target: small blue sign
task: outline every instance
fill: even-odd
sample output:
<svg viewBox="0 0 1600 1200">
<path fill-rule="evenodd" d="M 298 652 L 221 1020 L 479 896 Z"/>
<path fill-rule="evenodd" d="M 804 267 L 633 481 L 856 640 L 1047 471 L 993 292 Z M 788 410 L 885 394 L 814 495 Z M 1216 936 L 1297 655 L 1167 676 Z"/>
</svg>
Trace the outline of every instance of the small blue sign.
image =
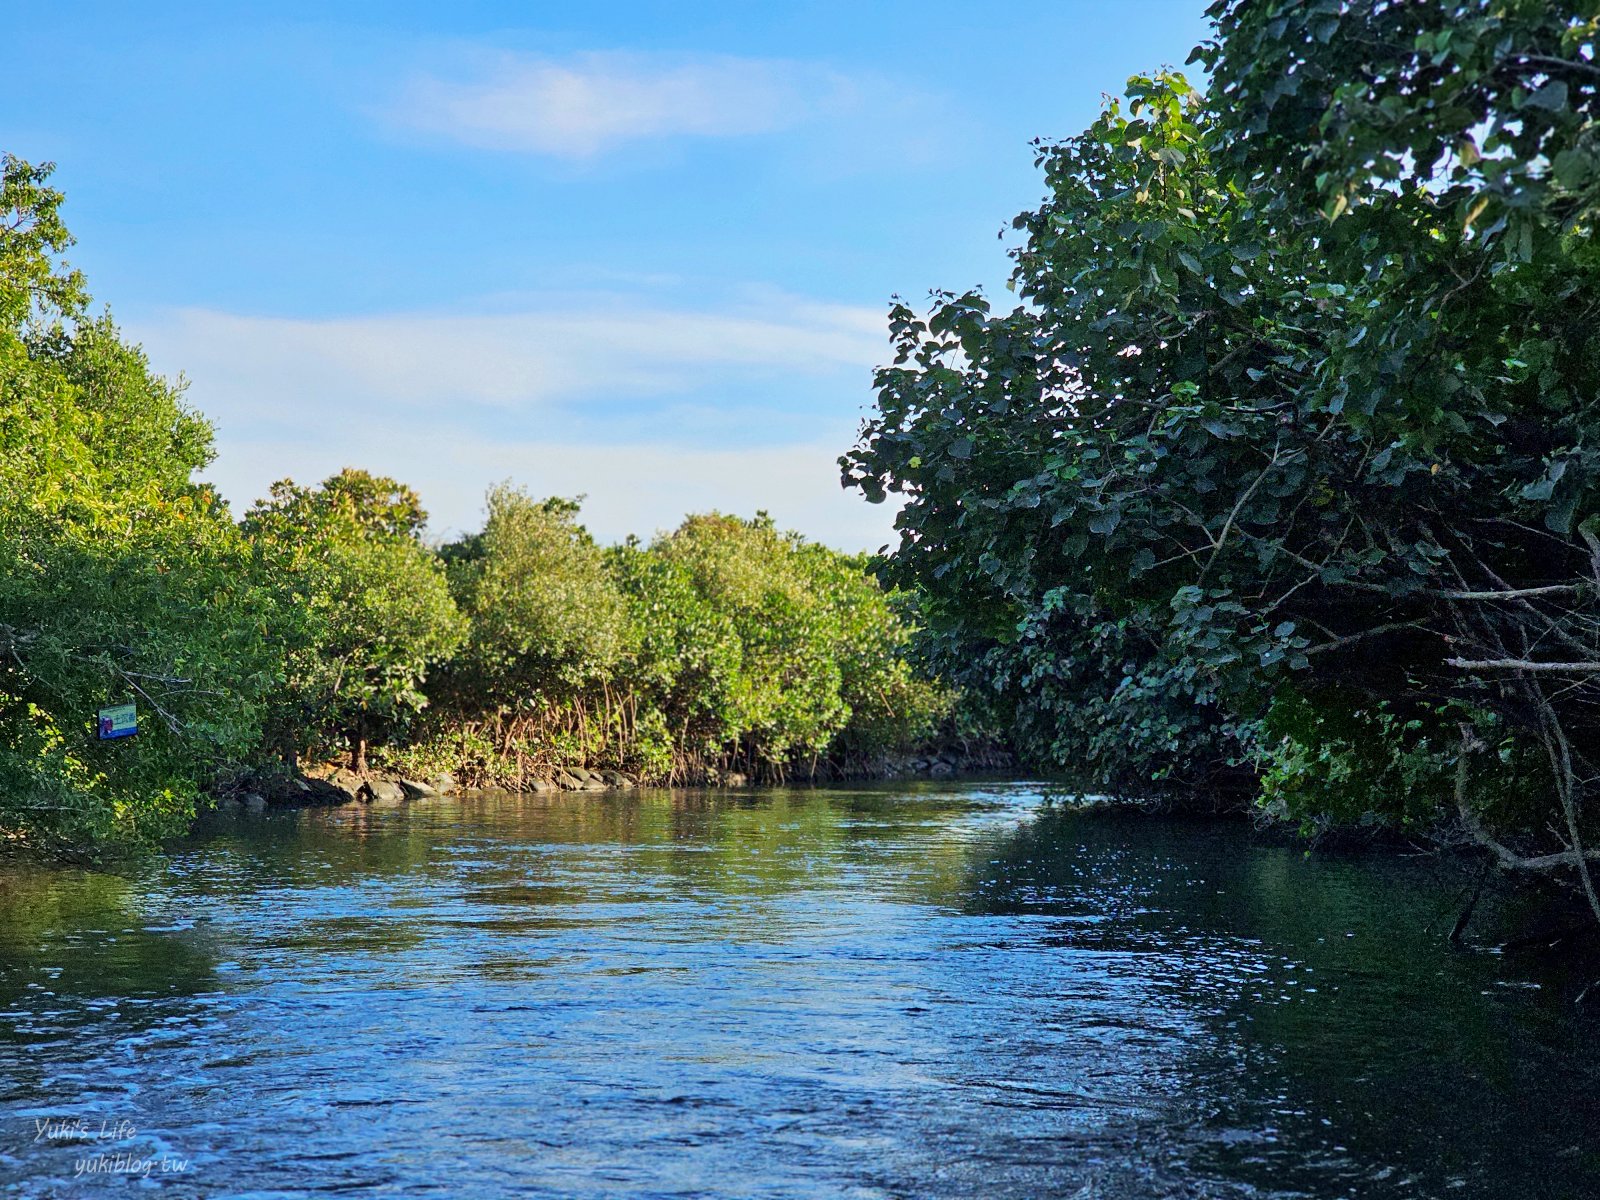
<svg viewBox="0 0 1600 1200">
<path fill-rule="evenodd" d="M 101 740 L 116 739 L 135 735 L 138 731 L 137 726 L 137 713 L 135 704 L 127 704 L 98 710 L 98 735 Z"/>
</svg>

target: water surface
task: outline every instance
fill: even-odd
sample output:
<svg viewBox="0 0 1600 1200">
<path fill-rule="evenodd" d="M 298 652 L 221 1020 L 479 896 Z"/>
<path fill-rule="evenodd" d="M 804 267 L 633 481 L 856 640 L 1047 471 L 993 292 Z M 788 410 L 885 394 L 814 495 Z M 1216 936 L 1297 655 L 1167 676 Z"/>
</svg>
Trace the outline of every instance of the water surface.
<svg viewBox="0 0 1600 1200">
<path fill-rule="evenodd" d="M 1600 1194 L 1600 1077 L 1586 1026 L 1535 963 L 1444 948 L 1461 881 L 1426 860 L 1326 860 L 1254 841 L 1244 828 L 1048 809 L 1030 785 L 918 785 L 812 791 L 465 797 L 395 808 L 294 811 L 226 822 L 132 875 L 34 871 L 0 880 L 0 1178 L 23 1196 L 91 1196 L 135 1186 L 169 1195 L 815 1197 L 1580 1197 Z"/>
</svg>

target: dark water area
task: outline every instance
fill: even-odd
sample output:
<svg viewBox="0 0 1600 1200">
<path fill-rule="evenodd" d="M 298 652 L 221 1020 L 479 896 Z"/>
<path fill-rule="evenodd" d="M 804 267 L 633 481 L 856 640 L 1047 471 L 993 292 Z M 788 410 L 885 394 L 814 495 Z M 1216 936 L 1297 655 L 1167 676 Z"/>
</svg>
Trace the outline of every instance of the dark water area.
<svg viewBox="0 0 1600 1200">
<path fill-rule="evenodd" d="M 1558 968 L 1506 955 L 1450 952 L 1443 941 L 1460 901 L 1461 878 L 1431 859 L 1325 859 L 1254 841 L 1244 827 L 1051 809 L 1030 785 L 922 785 L 807 791 L 464 797 L 388 809 L 307 810 L 223 822 L 135 873 L 14 872 L 0 881 L 0 1181 L 25 1198 L 153 1191 L 175 1196 L 1080 1197 L 1583 1197 L 1600 1195 L 1600 1075 L 1593 1023 L 1575 1017 Z"/>
</svg>

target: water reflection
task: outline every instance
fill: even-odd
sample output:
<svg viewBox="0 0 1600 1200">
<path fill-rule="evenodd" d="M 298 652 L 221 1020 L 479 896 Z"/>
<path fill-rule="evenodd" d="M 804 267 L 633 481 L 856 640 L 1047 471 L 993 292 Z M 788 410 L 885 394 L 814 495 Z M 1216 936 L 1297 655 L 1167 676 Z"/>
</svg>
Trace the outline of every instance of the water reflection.
<svg viewBox="0 0 1600 1200">
<path fill-rule="evenodd" d="M 1415 862 L 1309 860 L 1230 828 L 1046 809 L 1028 786 L 911 786 L 818 791 L 461 798 L 396 808 L 320 810 L 227 821 L 136 877 L 41 872 L 11 877 L 0 892 L 0 1171 L 26 1195 L 86 1195 L 126 1181 L 73 1172 L 100 1149 L 185 1164 L 144 1181 L 174 1194 L 291 1194 L 358 1187 L 382 1195 L 1044 1196 L 1587 1196 L 1600 1176 L 1588 1132 L 1600 1117 L 1596 1072 L 1565 1006 L 1514 962 L 1444 952 L 1437 927 L 1455 886 Z M 39 1139 L 38 1121 L 78 1115 L 132 1136 Z"/>
</svg>

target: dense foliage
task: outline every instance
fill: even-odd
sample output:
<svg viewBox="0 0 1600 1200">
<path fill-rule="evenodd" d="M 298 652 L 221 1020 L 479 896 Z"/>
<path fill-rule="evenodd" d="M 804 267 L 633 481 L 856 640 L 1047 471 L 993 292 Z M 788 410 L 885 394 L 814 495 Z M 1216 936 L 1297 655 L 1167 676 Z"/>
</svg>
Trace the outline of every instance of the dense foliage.
<svg viewBox="0 0 1600 1200">
<path fill-rule="evenodd" d="M 880 589 L 864 562 L 778 531 L 765 517 L 750 521 L 714 514 L 689 517 L 679 529 L 650 543 L 600 548 L 578 522 L 578 505 L 561 499 L 535 501 L 519 489 L 492 489 L 485 531 L 442 549 L 458 601 L 471 623 L 468 645 L 440 674 L 426 728 L 395 760 L 412 765 L 450 765 L 474 778 L 513 783 L 572 764 L 599 763 L 665 782 L 766 778 L 863 768 L 889 751 L 910 748 L 930 736 L 952 704 L 948 692 L 912 671 L 905 655 L 912 627 Z"/>
<path fill-rule="evenodd" d="M 691 759 L 750 774 L 780 777 L 795 766 L 808 771 L 830 750 L 861 759 L 926 738 L 950 702 L 937 686 L 913 674 L 904 656 L 910 626 L 868 574 L 865 562 L 779 532 L 765 516 L 749 521 L 714 514 L 692 518 L 648 548 L 620 547 L 613 561 L 625 585 L 641 640 L 638 650 L 639 677 L 665 728 Z"/>
<path fill-rule="evenodd" d="M 314 488 L 281 481 L 237 523 L 212 490 L 191 480 L 212 458 L 211 428 L 104 316 L 91 315 L 83 281 L 60 260 L 70 241 L 47 170 L 7 157 L 0 175 L 0 837 L 65 850 L 110 840 L 147 840 L 180 831 L 207 790 L 243 766 L 337 759 L 363 773 L 369 757 L 419 773 L 450 769 L 467 782 L 517 783 L 570 766 L 622 768 L 649 781 L 699 781 L 859 768 L 928 737 L 950 708 L 951 696 L 910 669 L 904 603 L 885 595 L 862 561 L 778 532 L 766 521 L 699 516 L 651 545 L 597 546 L 569 500 L 536 500 L 509 485 L 490 491 L 483 531 L 437 550 L 424 542 L 425 515 L 415 494 L 401 483 L 349 468 Z M 97 711 L 130 701 L 140 709 L 138 735 L 108 742 L 97 737 Z"/>
<path fill-rule="evenodd" d="M 847 483 L 906 498 L 889 578 L 920 590 L 937 661 L 960 683 L 1001 697 L 1036 754 L 1123 788 L 1261 781 L 1266 805 L 1314 825 L 1359 820 L 1467 830 L 1509 865 L 1576 867 L 1591 836 L 1581 809 L 1599 739 L 1600 638 L 1595 314 L 1600 302 L 1593 224 L 1600 177 L 1593 6 L 1505 0 L 1422 5 L 1379 0 L 1233 0 L 1212 6 L 1217 36 L 1196 53 L 1213 76 L 1208 97 L 1173 72 L 1137 78 L 1083 135 L 1039 147 L 1048 198 L 1020 218 L 1012 285 L 1023 304 L 998 315 L 981 294 L 937 294 L 927 314 L 893 309 L 897 362 L 878 373 L 879 410 L 843 463 Z"/>
<path fill-rule="evenodd" d="M 266 740 L 290 752 L 338 741 L 348 748 L 353 769 L 365 771 L 368 741 L 397 739 L 427 702 L 422 690 L 429 666 L 449 656 L 463 640 L 465 624 L 450 594 L 440 562 L 419 540 L 426 518 L 413 491 L 391 480 L 348 468 L 313 490 L 285 481 L 273 485 L 271 497 L 248 511 L 242 527 L 254 553 L 254 569 L 278 597 L 281 619 L 265 630 L 283 665 L 283 679 L 267 709 Z"/>
<path fill-rule="evenodd" d="M 106 837 L 166 834 L 181 826 L 212 765 L 252 749 L 272 674 L 272 657 L 259 636 L 260 623 L 276 619 L 272 600 L 255 584 L 243 538 L 216 497 L 189 477 L 210 459 L 210 429 L 119 335 L 108 318 L 89 316 L 82 281 L 58 261 L 69 240 L 59 215 L 61 196 L 46 185 L 47 171 L 7 157 L 0 168 L 0 804 L 5 832 L 27 831 L 42 844 L 71 845 Z M 143 733 L 125 742 L 99 743 L 94 732 L 98 708 L 133 701 L 144 710 Z"/>
<path fill-rule="evenodd" d="M 454 591 L 471 623 L 470 644 L 457 667 L 466 674 L 463 685 L 472 702 L 494 706 L 564 700 L 588 694 L 616 672 L 629 640 L 623 600 L 606 569 L 602 550 L 577 521 L 578 505 L 558 498 L 536 503 L 523 491 L 505 486 L 490 491 L 484 531 L 446 549 Z"/>
</svg>

